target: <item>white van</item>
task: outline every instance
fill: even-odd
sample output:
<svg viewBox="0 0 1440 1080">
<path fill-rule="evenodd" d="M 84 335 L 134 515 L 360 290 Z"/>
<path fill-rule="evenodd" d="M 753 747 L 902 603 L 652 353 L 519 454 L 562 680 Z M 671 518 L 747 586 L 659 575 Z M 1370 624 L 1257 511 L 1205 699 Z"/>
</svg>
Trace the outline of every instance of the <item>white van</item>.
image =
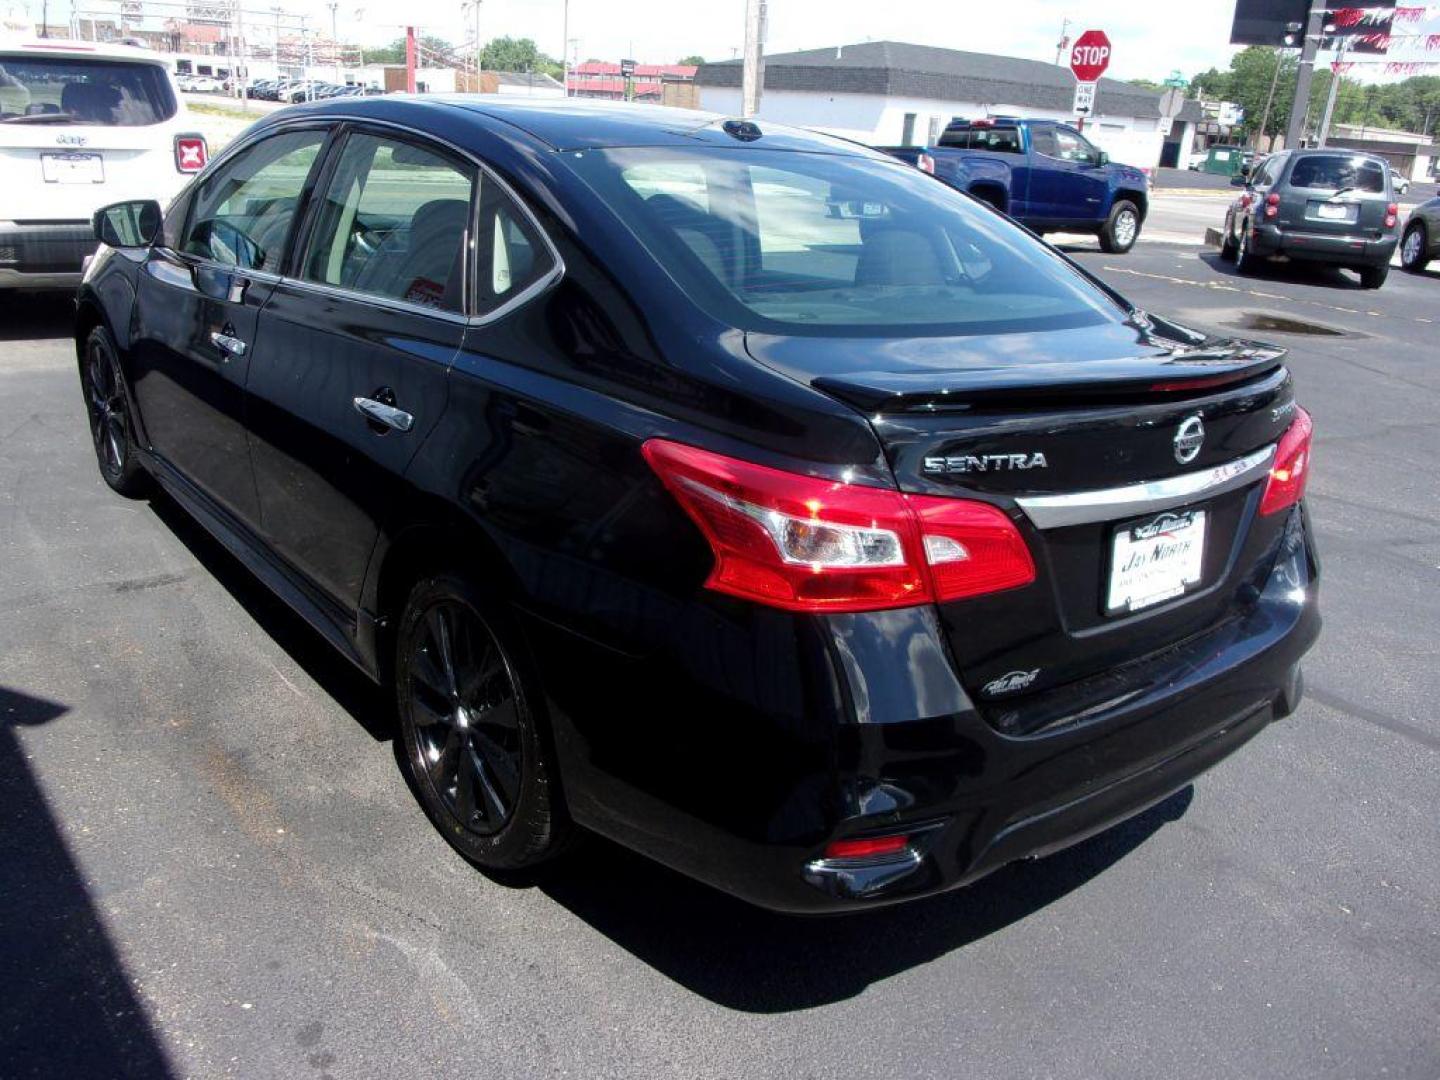
<svg viewBox="0 0 1440 1080">
<path fill-rule="evenodd" d="M 79 283 L 83 260 L 97 248 L 90 222 L 95 209 L 119 201 L 152 197 L 165 205 L 207 161 L 208 149 L 203 136 L 192 130 L 166 57 L 137 47 L 46 39 L 0 40 L 0 288 L 73 286 Z"/>
</svg>

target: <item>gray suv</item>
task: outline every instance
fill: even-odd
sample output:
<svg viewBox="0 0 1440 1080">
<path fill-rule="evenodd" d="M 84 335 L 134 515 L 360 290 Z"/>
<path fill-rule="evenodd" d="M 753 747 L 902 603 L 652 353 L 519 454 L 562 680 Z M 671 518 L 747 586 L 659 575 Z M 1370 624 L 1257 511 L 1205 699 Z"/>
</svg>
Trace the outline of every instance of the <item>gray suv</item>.
<svg viewBox="0 0 1440 1080">
<path fill-rule="evenodd" d="M 1275 257 L 1347 267 L 1358 271 L 1364 288 L 1378 288 L 1384 283 L 1397 243 L 1398 207 L 1394 200 L 1388 163 L 1376 157 L 1334 149 L 1283 151 L 1267 158 L 1252 171 L 1231 182 L 1246 189 L 1227 210 L 1221 256 L 1235 261 L 1241 273 L 1249 272 L 1260 262 Z"/>
</svg>

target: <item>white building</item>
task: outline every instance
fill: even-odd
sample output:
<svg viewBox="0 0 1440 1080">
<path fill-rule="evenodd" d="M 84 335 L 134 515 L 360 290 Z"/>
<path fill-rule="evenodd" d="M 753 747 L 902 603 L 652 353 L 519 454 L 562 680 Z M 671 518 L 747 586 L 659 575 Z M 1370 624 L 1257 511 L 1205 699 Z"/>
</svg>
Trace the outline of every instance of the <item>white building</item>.
<svg viewBox="0 0 1440 1080">
<path fill-rule="evenodd" d="M 1042 62 L 895 42 L 871 42 L 767 56 L 760 117 L 834 134 L 873 145 L 926 145 L 935 143 L 951 119 L 1005 115 L 1071 121 L 1075 80 L 1068 68 Z M 1197 103 L 1189 101 L 1167 134 L 1158 109 L 1160 95 L 1122 82 L 1102 78 L 1097 89 L 1094 115 L 1084 123 L 1084 134 L 1118 161 L 1148 169 L 1190 151 L 1196 123 L 1203 118 Z M 737 60 L 703 65 L 696 74 L 700 108 L 727 115 L 740 115 L 741 62 Z"/>
</svg>

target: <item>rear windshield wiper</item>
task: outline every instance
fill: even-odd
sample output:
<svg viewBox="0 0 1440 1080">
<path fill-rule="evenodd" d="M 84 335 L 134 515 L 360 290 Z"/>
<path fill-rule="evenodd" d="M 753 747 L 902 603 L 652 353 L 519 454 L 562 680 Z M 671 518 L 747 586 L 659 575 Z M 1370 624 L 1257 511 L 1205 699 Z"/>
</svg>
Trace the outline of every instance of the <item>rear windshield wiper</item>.
<svg viewBox="0 0 1440 1080">
<path fill-rule="evenodd" d="M 20 115 L 0 119 L 0 123 L 11 124 L 22 124 L 71 123 L 79 121 L 79 117 L 72 113 L 38 113 L 40 114 Z"/>
<path fill-rule="evenodd" d="M 1327 198 L 1333 200 L 1349 192 L 1357 190 L 1357 185 L 1349 185 L 1338 189 Z"/>
</svg>

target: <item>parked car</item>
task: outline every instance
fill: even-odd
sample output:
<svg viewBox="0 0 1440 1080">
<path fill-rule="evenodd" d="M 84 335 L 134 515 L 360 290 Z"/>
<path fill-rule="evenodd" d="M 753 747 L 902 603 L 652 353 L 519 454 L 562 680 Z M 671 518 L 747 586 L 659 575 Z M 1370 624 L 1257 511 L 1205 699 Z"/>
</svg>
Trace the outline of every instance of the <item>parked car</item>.
<svg viewBox="0 0 1440 1080">
<path fill-rule="evenodd" d="M 222 91 L 222 83 L 213 77 L 201 75 L 190 79 L 186 88 L 189 92 L 206 93 L 215 93 Z"/>
<path fill-rule="evenodd" d="M 96 250 L 91 217 L 103 205 L 118 200 L 153 197 L 165 202 L 207 162 L 205 138 L 194 130 L 164 56 L 126 45 L 104 45 L 48 39 L 0 43 L 0 173 L 4 178 L 4 201 L 0 213 L 0 289 L 20 287 L 76 287 L 84 259 Z"/>
<path fill-rule="evenodd" d="M 1423 273 L 1431 260 L 1440 257 L 1440 198 L 1434 198 L 1416 207 L 1407 221 L 1400 245 L 1402 268 L 1414 273 Z"/>
<path fill-rule="evenodd" d="M 1390 176 L 1392 188 L 1397 195 L 1403 196 L 1408 193 L 1410 186 L 1410 180 L 1402 174 L 1392 168 L 1390 171 Z"/>
<path fill-rule="evenodd" d="M 1328 150 L 1299 150 L 1272 154 L 1253 173 L 1234 179 L 1245 191 L 1228 208 L 1222 233 L 1222 257 L 1235 261 L 1242 274 L 1263 261 L 1281 256 L 1292 261 L 1330 264 L 1357 270 L 1364 288 L 1379 288 L 1384 284 L 1397 243 L 1398 208 L 1389 184 L 1389 169 L 1381 158 L 1346 151 Z"/>
<path fill-rule="evenodd" d="M 423 809 L 454 848 L 486 868 L 529 867 L 560 852 L 579 826 L 760 904 L 793 912 L 848 910 L 954 888 L 1014 860 L 1076 841 L 1165 797 L 1297 706 L 1300 659 L 1318 634 L 1317 566 L 1303 501 L 1312 431 L 1279 348 L 1207 336 L 1139 309 L 1001 215 L 881 154 L 812 132 L 669 109 L 395 95 L 282 110 L 247 129 L 165 215 L 150 201 L 115 205 L 96 220 L 105 247 L 79 293 L 75 339 L 100 474 L 121 495 L 166 491 L 397 702 L 398 746 Z"/>
<path fill-rule="evenodd" d="M 1035 233 L 1061 232 L 1095 232 L 1106 252 L 1127 252 L 1136 242 L 1149 207 L 1149 180 L 1141 170 L 1115 163 L 1072 128 L 1059 122 L 998 117 L 950 123 L 934 148 L 881 148 L 1025 223 Z"/>
<path fill-rule="evenodd" d="M 305 80 L 289 84 L 280 90 L 278 100 L 290 103 L 298 103 L 313 100 L 314 96 L 319 84 L 312 80 Z"/>
</svg>

